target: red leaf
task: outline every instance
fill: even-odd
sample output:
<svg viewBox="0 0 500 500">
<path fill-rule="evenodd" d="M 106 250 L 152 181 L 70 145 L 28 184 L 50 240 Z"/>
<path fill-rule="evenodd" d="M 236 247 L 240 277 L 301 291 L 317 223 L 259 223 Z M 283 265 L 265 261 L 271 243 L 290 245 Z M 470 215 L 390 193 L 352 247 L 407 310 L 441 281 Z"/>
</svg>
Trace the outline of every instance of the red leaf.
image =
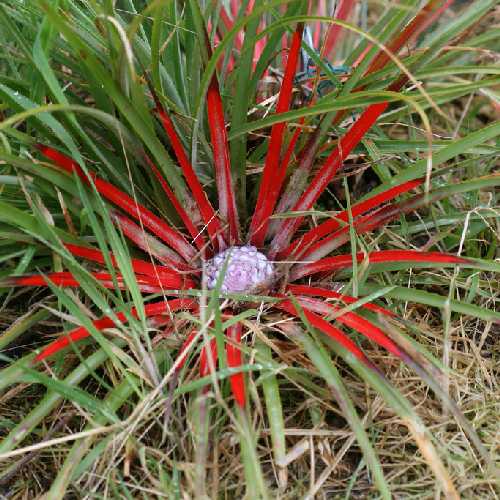
<svg viewBox="0 0 500 500">
<path fill-rule="evenodd" d="M 239 346 L 241 344 L 242 328 L 241 322 L 228 328 L 227 333 L 228 338 L 232 343 L 227 342 L 226 345 L 227 363 L 229 368 L 239 368 L 242 364 L 242 353 Z M 242 372 L 230 376 L 230 382 L 232 391 L 236 402 L 240 407 L 244 408 L 246 399 L 245 392 L 245 387 L 244 376 Z"/>
<path fill-rule="evenodd" d="M 148 276 L 139 274 L 135 277 L 140 290 L 147 293 L 160 293 L 169 290 L 179 290 L 189 288 L 193 288 L 196 284 L 191 280 L 187 280 L 179 274 L 155 275 Z M 9 286 L 48 286 L 50 282 L 59 287 L 81 287 L 80 283 L 71 272 L 55 272 L 44 275 L 37 274 L 7 278 L 4 283 Z M 92 276 L 100 282 L 103 287 L 110 289 L 114 289 L 115 285 L 111 274 L 103 272 L 92 272 Z M 118 274 L 115 276 L 117 284 L 120 289 L 127 289 L 122 276 Z"/>
<path fill-rule="evenodd" d="M 391 61 L 387 51 L 394 55 L 397 55 L 399 51 L 402 47 L 408 47 L 417 39 L 419 35 L 429 27 L 443 11 L 453 3 L 453 0 L 447 0 L 443 2 L 443 0 L 430 0 L 419 12 L 405 28 L 391 41 L 386 44 L 387 50 L 379 50 L 376 56 L 370 64 L 363 76 L 366 76 L 383 68 Z M 338 112 L 333 121 L 334 124 L 338 124 L 346 114 L 345 110 Z M 355 66 L 359 65 L 369 52 L 372 46 L 368 45 L 360 58 L 356 61 Z M 355 91 L 363 90 L 366 86 L 358 86 Z M 401 87 L 391 85 L 391 89 L 395 91 Z M 399 81 L 402 86 L 406 80 L 406 76 L 404 79 Z M 437 9 L 439 4 L 443 4 Z"/>
<path fill-rule="evenodd" d="M 308 249 L 306 253 L 302 256 L 302 260 L 315 261 L 326 256 L 350 240 L 349 226 L 345 226 L 317 243 Z M 377 211 L 374 215 L 370 214 L 356 219 L 353 224 L 355 232 L 358 235 L 377 229 L 379 226 L 384 225 L 392 219 L 398 216 L 397 215 L 393 216 L 388 215 L 384 217 L 375 217 L 379 211 Z M 384 209 L 380 209 L 381 213 Z"/>
<path fill-rule="evenodd" d="M 286 152 L 281 162 L 280 170 L 286 172 L 287 169 L 295 149 L 296 144 L 302 131 L 301 126 L 305 123 L 305 118 L 301 117 L 298 122 L 298 125 L 292 136 L 287 148 Z"/>
<path fill-rule="evenodd" d="M 469 264 L 469 260 L 452 255 L 438 252 L 425 252 L 410 250 L 387 250 L 385 251 L 377 251 L 366 254 L 359 252 L 356 257 L 358 263 L 366 259 L 371 263 L 381 263 L 400 262 L 417 263 L 424 262 L 434 264 Z M 296 266 L 292 272 L 290 277 L 290 281 L 296 280 L 302 277 L 322 272 L 329 272 L 352 267 L 352 254 L 344 254 L 323 259 L 307 264 Z"/>
<path fill-rule="evenodd" d="M 193 268 L 184 262 L 178 255 L 165 245 L 144 230 L 127 217 L 116 211 L 112 211 L 111 216 L 114 222 L 128 238 L 147 254 L 152 256 L 176 270 L 194 272 Z"/>
<path fill-rule="evenodd" d="M 291 210 L 298 200 L 303 191 L 306 189 L 311 171 L 315 164 L 320 144 L 321 135 L 320 134 L 321 128 L 318 126 L 310 135 L 305 144 L 300 151 L 298 155 L 298 164 L 290 178 L 287 186 L 280 199 L 274 214 L 279 214 Z M 271 222 L 269 232 L 269 236 L 274 237 L 277 233 L 282 224 L 282 220 L 278 218 Z M 297 135 L 301 133 L 303 129 L 298 129 L 295 134 Z"/>
<path fill-rule="evenodd" d="M 391 339 L 378 327 L 368 320 L 353 312 L 347 312 L 335 317 L 335 320 L 357 331 L 366 337 L 379 345 L 395 356 L 403 360 L 407 359 L 407 354 L 399 348 L 395 342 Z M 314 299 L 302 297 L 298 297 L 300 304 L 308 309 L 312 310 L 317 313 L 323 315 L 335 314 L 341 311 L 340 307 Z"/>
<path fill-rule="evenodd" d="M 86 178 L 85 174 L 79 165 L 73 160 L 65 155 L 54 149 L 50 147 L 44 145 L 38 142 L 35 146 L 44 156 L 50 159 L 58 166 L 71 175 L 74 172 L 76 172 L 78 176 L 82 177 L 83 180 L 88 183 L 88 179 Z"/>
<path fill-rule="evenodd" d="M 230 47 L 227 54 L 229 54 L 226 67 L 226 70 L 228 74 L 232 72 L 235 65 L 235 61 L 233 51 Z M 222 29 L 220 22 L 217 26 L 217 29 L 213 35 L 213 40 L 215 45 L 218 45 L 224 37 L 224 33 Z M 224 8 L 221 6 L 220 15 L 220 19 L 223 20 L 223 25 L 226 22 L 230 23 L 231 21 L 228 17 L 224 17 L 225 12 L 223 12 Z M 219 71 L 222 71 L 224 66 L 224 62 L 223 58 L 219 58 L 217 62 L 217 67 Z M 234 49 L 238 49 L 237 44 L 238 40 L 242 40 L 240 31 L 235 38 L 234 36 Z M 210 19 L 207 24 L 207 32 L 212 34 L 213 28 Z"/>
<path fill-rule="evenodd" d="M 387 107 L 389 103 L 380 103 L 369 106 L 341 139 L 339 144 L 332 152 L 311 182 L 308 188 L 293 208 L 293 211 L 306 211 L 311 208 L 331 181 L 353 148 L 357 145 Z M 272 251 L 270 255 L 273 259 L 287 246 L 291 238 L 302 222 L 303 216 L 284 220 L 281 226 L 271 244 Z"/>
<path fill-rule="evenodd" d="M 357 235 L 374 230 L 396 219 L 403 214 L 413 211 L 422 206 L 441 199 L 447 196 L 445 192 L 438 191 L 426 194 L 420 194 L 398 203 L 391 203 L 354 220 L 353 225 Z M 297 247 L 297 251 L 300 251 L 300 259 L 305 260 L 314 261 L 324 257 L 343 244 L 349 241 L 349 227 L 347 226 L 334 232 L 311 246 Z M 297 252 L 293 257 L 297 261 Z"/>
<path fill-rule="evenodd" d="M 250 228 L 250 240 L 256 247 L 262 247 L 266 235 L 269 222 L 269 218 L 272 214 L 286 174 L 287 163 L 280 164 L 280 160 L 284 133 L 287 126 L 287 122 L 280 122 L 273 125 L 272 129 L 263 173 L 256 206 Z M 285 113 L 290 108 L 294 79 L 296 72 L 300 52 L 303 28 L 303 24 L 299 23 L 294 34 L 280 91 L 275 114 Z"/>
<path fill-rule="evenodd" d="M 331 338 L 345 348 L 359 360 L 368 366 L 373 367 L 372 363 L 353 341 L 343 332 L 309 310 L 305 307 L 302 311 L 305 317 L 310 324 Z M 297 311 L 296 306 L 289 300 L 285 300 L 282 302 L 274 305 L 275 308 L 281 309 L 296 317 L 300 317 L 299 311 Z"/>
<path fill-rule="evenodd" d="M 349 226 L 345 226 L 308 248 L 301 257 L 301 260 L 316 261 L 326 256 L 350 240 Z M 359 217 L 354 220 L 353 225 L 356 234 L 360 235 L 378 228 L 385 225 L 399 216 L 402 212 L 397 211 L 394 206 L 391 205 L 377 210 L 365 216 Z"/>
<path fill-rule="evenodd" d="M 347 304 L 352 304 L 358 301 L 359 299 L 331 290 L 323 288 L 304 285 L 288 285 L 286 290 L 296 295 L 319 296 L 325 298 L 332 298 L 337 299 Z M 367 303 L 360 306 L 373 312 L 393 317 L 396 316 L 392 311 L 372 303 Z"/>
<path fill-rule="evenodd" d="M 330 24 L 328 30 L 324 47 L 322 52 L 327 59 L 335 58 L 334 49 L 339 36 L 343 29 L 343 27 L 337 24 Z M 354 0 L 340 0 L 335 11 L 334 19 L 345 21 L 349 16 L 356 3 Z"/>
<path fill-rule="evenodd" d="M 220 12 L 220 18 L 222 21 L 226 30 L 231 31 L 234 26 L 234 22 L 225 9 L 224 5 L 221 4 L 219 14 Z M 234 45 L 237 50 L 241 50 L 243 43 L 244 38 L 243 31 L 239 31 L 236 35 L 234 39 Z M 247 12 L 249 12 L 249 8 L 247 6 Z"/>
<path fill-rule="evenodd" d="M 187 183 L 199 208 L 200 212 L 209 234 L 213 242 L 217 242 L 217 235 L 221 235 L 221 230 L 220 221 L 215 212 L 203 188 L 185 151 L 181 141 L 169 116 L 164 108 L 163 108 L 151 85 L 150 87 L 151 91 L 155 100 L 156 110 L 160 118 L 165 131 L 170 141 L 175 154 Z"/>
<path fill-rule="evenodd" d="M 197 334 L 197 330 L 192 330 L 182 345 L 179 351 L 178 356 L 177 372 L 180 372 L 184 366 L 187 360 L 188 354 L 189 354 L 188 349 L 190 348 L 193 341 Z"/>
<path fill-rule="evenodd" d="M 181 218 L 199 250 L 202 250 L 205 246 L 205 239 L 204 237 L 194 224 L 191 218 L 183 207 L 174 193 L 170 188 L 159 170 L 149 157 L 145 155 L 146 162 L 147 162 L 168 198 L 172 204 L 176 212 Z"/>
<path fill-rule="evenodd" d="M 401 215 L 415 210 L 419 207 L 446 197 L 446 194 L 438 190 L 427 195 L 421 194 L 414 196 L 407 200 L 397 203 L 392 203 L 382 207 L 364 216 L 356 218 L 353 224 L 357 235 L 372 231 L 396 219 Z M 302 260 L 306 260 L 313 261 L 324 257 L 340 246 L 349 241 L 349 227 L 347 226 L 339 230 L 324 238 L 314 245 L 304 248 L 300 256 Z M 295 260 L 298 259 L 294 256 Z"/>
<path fill-rule="evenodd" d="M 212 338 L 209 342 L 209 344 L 202 349 L 200 355 L 200 376 L 203 377 L 211 373 L 211 364 L 209 360 L 210 355 L 213 363 L 213 368 L 215 368 L 217 364 L 217 348 L 216 339 Z"/>
<path fill-rule="evenodd" d="M 136 219 L 141 221 L 143 225 L 149 229 L 157 236 L 164 241 L 184 258 L 188 262 L 195 258 L 196 253 L 194 249 L 177 230 L 172 229 L 169 225 L 146 208 L 138 203 L 132 198 L 115 187 L 111 184 L 101 179 L 94 172 L 89 172 L 96 188 L 100 194 Z M 54 161 L 56 165 L 62 168 L 69 173 L 75 172 L 85 183 L 89 184 L 89 180 L 79 165 L 70 158 L 51 148 L 43 145 L 37 145 L 38 149 L 48 158 Z"/>
<path fill-rule="evenodd" d="M 231 10 L 233 17 L 236 17 L 240 8 L 241 4 L 240 0 L 230 0 Z M 249 3 L 247 7 L 247 12 L 251 12 L 252 8 L 253 10 L 254 0 L 249 0 Z"/>
<path fill-rule="evenodd" d="M 223 221 L 227 222 L 229 226 L 229 236 L 228 240 L 230 245 L 237 245 L 240 241 L 238 216 L 237 212 L 232 178 L 230 164 L 229 153 L 222 100 L 219 91 L 219 87 L 216 75 L 214 74 L 207 92 L 207 104 L 208 120 L 213 150 L 215 173 L 215 178 L 219 201 L 219 211 Z"/>
<path fill-rule="evenodd" d="M 312 229 L 290 244 L 278 257 L 282 260 L 292 254 L 296 259 L 302 256 L 307 249 L 315 242 L 321 238 L 335 231 L 341 227 L 340 221 L 348 222 L 349 218 L 349 214 L 346 209 L 327 221 Z M 416 179 L 396 186 L 352 206 L 351 211 L 353 218 L 377 207 L 401 194 L 405 193 L 417 187 L 423 183 L 424 179 Z"/>
<path fill-rule="evenodd" d="M 194 288 L 196 283 L 182 274 L 168 267 L 157 265 L 138 259 L 132 258 L 130 262 L 135 273 L 145 275 L 151 277 L 157 277 L 163 280 L 171 280 L 172 285 L 171 288 Z M 71 244 L 65 244 L 65 247 L 75 256 L 84 258 L 101 264 L 105 264 L 104 255 L 98 250 Z M 113 254 L 110 254 L 110 259 L 113 267 L 118 268 L 117 262 Z M 180 283 L 176 287 L 174 283 Z"/>
<path fill-rule="evenodd" d="M 34 361 L 39 362 L 60 351 L 72 343 L 90 336 L 90 334 L 85 327 L 79 327 L 60 337 L 55 341 L 51 343 L 47 346 L 35 357 Z M 194 300 L 188 299 L 171 299 L 173 300 L 144 305 L 144 309 L 146 317 L 152 317 L 160 315 L 168 315 L 181 309 L 185 309 L 192 310 L 197 308 L 197 304 Z M 109 317 L 104 317 L 92 322 L 96 329 L 101 330 L 115 326 L 114 320 Z M 116 316 L 120 322 L 126 322 L 127 318 L 124 313 L 118 312 Z M 133 317 L 137 317 L 137 311 L 133 307 L 130 312 Z"/>
<path fill-rule="evenodd" d="M 293 211 L 307 211 L 312 207 L 349 154 L 388 106 L 388 103 L 378 103 L 368 107 L 356 121 L 341 139 L 339 144 L 330 155 L 305 192 L 294 207 Z M 431 0 L 396 39 L 387 45 L 397 51 L 407 39 L 418 35 L 434 21 L 436 14 L 430 15 L 432 10 L 437 4 L 439 0 Z M 296 230 L 301 224 L 303 217 L 285 220 L 279 229 L 272 243 L 273 250 L 271 254 L 272 259 L 279 254 L 288 244 Z M 398 91 L 406 82 L 408 78 L 404 75 L 389 87 L 389 90 Z M 388 59 L 384 52 L 380 51 L 377 66 L 381 64 L 385 65 Z M 451 2 L 447 0 L 440 10 L 445 9 Z M 333 123 L 338 122 L 338 114 Z"/>
<path fill-rule="evenodd" d="M 441 13 L 453 3 L 453 0 L 430 0 L 419 12 L 412 20 L 399 34 L 396 38 L 387 45 L 387 50 L 393 54 L 397 54 L 402 47 L 407 47 L 424 31 L 430 26 Z M 365 74 L 366 75 L 381 69 L 391 60 L 387 52 L 380 50 L 377 55 L 371 63 Z M 441 3 L 441 7 L 437 8 Z"/>
</svg>

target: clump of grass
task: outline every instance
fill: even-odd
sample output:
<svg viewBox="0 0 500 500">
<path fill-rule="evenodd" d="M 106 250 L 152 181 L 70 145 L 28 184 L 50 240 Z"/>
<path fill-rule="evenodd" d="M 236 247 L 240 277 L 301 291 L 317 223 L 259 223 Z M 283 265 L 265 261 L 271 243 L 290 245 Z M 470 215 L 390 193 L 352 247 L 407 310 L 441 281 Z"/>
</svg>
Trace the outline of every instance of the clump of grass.
<svg viewBox="0 0 500 500">
<path fill-rule="evenodd" d="M 495 106 L 498 69 L 489 59 L 496 31 L 485 21 L 495 2 L 483 0 L 453 10 L 449 1 L 409 2 L 380 11 L 370 5 L 368 18 L 354 1 L 341 1 L 332 17 L 325 2 L 312 12 L 304 1 L 262 3 L 129 2 L 125 5 L 7 1 L 0 9 L 6 78 L 0 78 L 2 187 L 0 204 L 4 305 L 28 311 L 0 336 L 2 428 L 0 485 L 7 495 L 90 496 L 201 497 L 227 495 L 236 497 L 393 496 L 488 496 L 494 493 L 494 346 L 488 346 L 500 318 L 494 309 L 498 266 L 495 233 L 498 215 L 494 191 L 500 180 L 494 171 L 499 122 L 477 126 L 485 106 Z M 67 333 L 37 335 L 40 348 L 32 349 L 33 327 L 50 318 Z M 274 272 L 260 282 L 259 265 Z M 43 287 L 31 308 L 32 286 Z"/>
</svg>

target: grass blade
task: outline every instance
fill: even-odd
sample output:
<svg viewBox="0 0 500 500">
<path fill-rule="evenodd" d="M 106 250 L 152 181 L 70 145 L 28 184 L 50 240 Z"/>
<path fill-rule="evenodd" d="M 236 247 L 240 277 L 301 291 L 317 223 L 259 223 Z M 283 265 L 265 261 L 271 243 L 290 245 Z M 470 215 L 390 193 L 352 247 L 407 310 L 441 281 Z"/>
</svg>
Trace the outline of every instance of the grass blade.
<svg viewBox="0 0 500 500">
<path fill-rule="evenodd" d="M 274 371 L 270 370 L 268 373 L 264 373 L 261 379 L 262 386 L 264 394 L 266 409 L 270 429 L 274 460 L 278 467 L 278 480 L 282 489 L 286 488 L 288 476 L 286 466 L 280 465 L 285 463 L 286 450 L 285 431 L 285 427 L 282 402 L 277 377 Z M 265 359 L 271 360 L 271 350 L 264 342 L 260 341 L 256 345 L 258 353 Z"/>
<path fill-rule="evenodd" d="M 358 415 L 353 402 L 348 393 L 341 376 L 322 346 L 315 343 L 311 337 L 304 333 L 300 333 L 297 337 L 298 341 L 304 348 L 313 363 L 327 383 L 344 415 L 350 427 L 354 433 L 375 481 L 380 493 L 381 498 L 388 499 L 392 498 L 390 490 L 383 474 L 381 465 L 377 457 L 362 423 Z"/>
</svg>

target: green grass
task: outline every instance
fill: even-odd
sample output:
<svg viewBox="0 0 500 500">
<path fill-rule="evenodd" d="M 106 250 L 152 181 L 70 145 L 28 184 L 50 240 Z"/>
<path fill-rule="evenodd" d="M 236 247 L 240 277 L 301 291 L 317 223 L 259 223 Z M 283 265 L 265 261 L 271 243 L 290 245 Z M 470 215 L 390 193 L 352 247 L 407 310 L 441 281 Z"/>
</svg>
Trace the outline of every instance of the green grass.
<svg viewBox="0 0 500 500">
<path fill-rule="evenodd" d="M 335 21 L 343 29 L 331 61 L 352 66 L 371 42 L 372 48 L 339 87 L 309 106 L 297 84 L 289 112 L 274 114 L 283 74 L 282 36 L 292 37 L 298 23 L 321 21 L 323 43 L 332 18 L 320 11 L 308 12 L 305 0 L 257 2 L 248 16 L 243 1 L 232 28 L 225 27 L 219 7 L 230 2 L 188 1 L 4 0 L 0 6 L 0 438 L 0 498 L 177 498 L 458 498 L 496 498 L 499 486 L 494 467 L 497 460 L 499 323 L 498 296 L 499 173 L 499 31 L 493 20 L 495 1 L 454 2 L 423 34 L 389 58 L 384 67 L 366 75 L 370 63 L 399 34 L 420 9 L 420 1 L 361 2 L 348 21 Z M 38 153 L 36 143 L 48 144 L 72 157 L 86 172 L 93 171 L 178 229 L 183 221 L 144 161 L 145 152 L 151 157 L 190 216 L 203 228 L 200 213 L 170 143 L 153 111 L 152 89 L 167 109 L 200 182 L 216 210 L 222 194 L 217 192 L 206 92 L 217 73 L 224 106 L 237 207 L 244 236 L 255 207 L 273 125 L 286 121 L 285 146 L 298 126 L 302 130 L 289 168 L 285 195 L 300 195 L 350 126 L 345 120 L 376 103 L 390 102 L 390 106 L 356 146 L 312 209 L 299 212 L 289 205 L 271 219 L 271 232 L 283 221 L 305 215 L 299 235 L 347 210 L 348 237 L 327 255 L 409 249 L 451 253 L 471 260 L 459 266 L 358 262 L 328 277 L 314 277 L 313 284 L 344 283 L 343 291 L 358 299 L 338 312 L 321 315 L 359 344 L 376 368 L 369 367 L 311 323 L 303 302 L 291 299 L 298 312 L 294 317 L 274 308 L 277 289 L 254 295 L 221 294 L 219 289 L 143 293 L 131 257 L 158 263 L 154 256 L 134 247 L 115 224 L 106 198 L 82 177 L 67 175 Z M 399 195 L 400 216 L 373 231 L 357 233 L 352 211 L 355 204 L 394 186 L 425 177 L 416 195 Z M 407 364 L 363 336 L 360 330 L 340 324 L 338 318 L 352 312 L 380 328 L 408 355 Z M 13 276 L 64 271 L 71 271 L 80 287 L 10 287 Z M 34 364 L 35 353 L 75 326 L 84 326 L 91 335 L 42 363 Z M 147 317 L 147 305 L 167 297 L 191 297 L 201 304 L 200 311 L 181 310 L 170 317 Z M 242 324 L 242 366 L 231 367 L 227 359 L 227 328 Z M 106 255 L 103 267 L 71 255 L 63 243 L 91 246 Z M 214 370 L 200 375 L 196 362 L 211 339 L 215 339 L 219 365 L 207 356 Z M 237 373 L 244 373 L 247 401 L 243 408 L 233 402 L 232 381 Z M 204 40 L 208 19 L 221 36 L 211 55 Z M 386 318 L 365 309 L 370 302 L 386 307 L 398 316 Z M 190 333 L 196 333 L 181 370 L 178 352 Z M 298 153 L 303 147 L 316 158 L 304 174 Z M 104 268 L 115 286 L 106 289 L 92 273 Z M 114 327 L 101 330 L 92 321 L 102 316 L 114 317 Z M 410 82 L 400 90 L 386 90 L 403 73 Z M 263 39 L 262 56 L 252 65 L 254 47 Z M 247 30 L 242 46 L 238 46 L 238 32 Z"/>
</svg>

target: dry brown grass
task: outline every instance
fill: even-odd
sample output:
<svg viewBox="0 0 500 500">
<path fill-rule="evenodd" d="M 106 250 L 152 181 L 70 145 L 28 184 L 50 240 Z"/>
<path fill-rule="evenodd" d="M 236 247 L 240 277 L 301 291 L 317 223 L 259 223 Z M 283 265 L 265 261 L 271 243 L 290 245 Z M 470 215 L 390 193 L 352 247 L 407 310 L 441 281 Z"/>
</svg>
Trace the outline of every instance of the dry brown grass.
<svg viewBox="0 0 500 500">
<path fill-rule="evenodd" d="M 285 381 L 282 389 L 286 428 L 288 487 L 280 491 L 277 480 L 278 469 L 273 462 L 265 412 L 254 397 L 253 426 L 261 432 L 258 448 L 269 486 L 279 498 L 288 499 L 307 497 L 315 491 L 315 498 L 344 498 L 349 491 L 349 498 L 377 498 L 352 431 L 347 426 L 335 402 L 325 389 L 321 397 Z M 193 439 L 197 429 L 192 410 L 193 401 L 183 397 L 176 399 L 167 436 L 161 434 L 162 401 L 157 399 L 150 402 L 140 420 L 126 421 L 126 425 L 109 433 L 109 440 L 90 469 L 72 489 L 68 498 L 94 498 L 107 492 L 113 499 L 125 494 L 118 485 L 122 481 L 135 498 L 162 498 L 165 490 L 160 469 L 178 470 L 181 498 L 197 498 L 197 454 Z M 498 416 L 500 412 L 499 370 L 500 326 L 468 318 L 458 318 L 450 327 L 449 378 L 450 393 L 473 424 L 494 461 L 500 461 Z M 492 472 L 483 470 L 463 432 L 421 381 L 394 359 L 379 351 L 372 351 L 372 356 L 388 377 L 413 404 L 429 430 L 462 499 L 497 499 L 499 484 Z M 378 453 L 394 497 L 400 499 L 430 499 L 439 497 L 434 477 L 403 422 L 394 416 L 377 394 L 342 368 L 342 374 Z M 207 393 L 205 402 L 213 411 L 209 432 L 208 457 L 205 467 L 207 493 L 212 497 L 241 498 L 245 489 L 243 472 L 234 428 L 222 415 L 212 393 Z M 65 457 L 70 442 L 33 451 L 2 464 L 1 493 L 5 499 L 35 498 L 47 489 Z M 83 430 L 84 413 L 69 403 L 52 413 L 26 445 L 63 437 Z M 3 394 L 0 400 L 0 422 L 18 422 L 40 397 L 39 386 L 22 384 Z M 439 316 L 424 309 L 413 308 L 406 313 L 420 329 L 418 340 L 439 359 L 443 356 L 441 320 Z M 284 341 L 282 347 L 288 362 L 308 362 Z M 123 418 L 132 413 L 132 407 L 124 407 Z M 251 390 L 254 394 L 260 390 L 253 384 Z M 1 430 L 3 435 L 9 428 L 4 426 Z"/>
</svg>

